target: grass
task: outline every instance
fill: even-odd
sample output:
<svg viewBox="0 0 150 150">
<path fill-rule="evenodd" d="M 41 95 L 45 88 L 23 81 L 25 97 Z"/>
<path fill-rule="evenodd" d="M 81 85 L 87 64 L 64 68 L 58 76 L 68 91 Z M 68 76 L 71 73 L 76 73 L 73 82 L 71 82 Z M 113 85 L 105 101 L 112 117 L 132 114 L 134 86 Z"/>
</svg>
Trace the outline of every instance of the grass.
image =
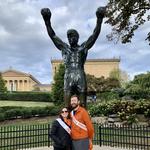
<svg viewBox="0 0 150 150">
<path fill-rule="evenodd" d="M 26 119 L 18 119 L 8 120 L 0 122 L 0 126 L 7 126 L 14 125 L 12 126 L 23 125 L 36 124 L 40 124 L 52 122 L 56 117 L 57 116 L 52 117 L 54 116 L 49 116 L 45 117 L 34 117 Z M 28 107 L 40 107 L 53 106 L 54 104 L 50 102 L 39 102 L 23 101 L 10 101 L 0 100 L 0 107 L 9 106 Z"/>
<path fill-rule="evenodd" d="M 20 107 L 18 106 L 31 107 L 42 107 L 51 106 L 54 104 L 50 102 L 39 102 L 25 101 L 10 101 L 0 100 L 0 107 L 9 106 L 16 106 Z"/>
<path fill-rule="evenodd" d="M 1 122 L 0 123 L 0 127 L 3 126 L 14 126 L 23 125 L 27 125 L 42 124 L 50 123 L 55 119 L 56 119 L 57 116 L 48 116 L 46 117 L 34 117 L 26 119 L 18 119 L 8 120 Z"/>
</svg>

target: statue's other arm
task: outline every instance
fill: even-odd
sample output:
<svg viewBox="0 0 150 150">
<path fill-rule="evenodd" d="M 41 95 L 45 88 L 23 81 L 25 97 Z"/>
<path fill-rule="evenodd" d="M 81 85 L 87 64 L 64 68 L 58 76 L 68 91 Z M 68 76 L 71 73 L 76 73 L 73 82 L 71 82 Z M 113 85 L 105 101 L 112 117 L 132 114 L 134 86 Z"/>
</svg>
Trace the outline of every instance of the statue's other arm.
<svg viewBox="0 0 150 150">
<path fill-rule="evenodd" d="M 43 8 L 41 11 L 41 13 L 43 17 L 47 30 L 49 36 L 52 40 L 56 47 L 60 50 L 66 49 L 64 48 L 68 45 L 62 41 L 59 37 L 57 37 L 51 25 L 50 18 L 51 20 L 51 13 L 49 9 L 50 8 Z"/>
<path fill-rule="evenodd" d="M 96 12 L 97 20 L 96 26 L 93 33 L 88 39 L 87 41 L 86 41 L 82 44 L 80 45 L 87 49 L 89 49 L 93 46 L 99 35 L 101 30 L 101 27 L 105 12 L 106 8 L 104 7 L 99 7 Z"/>
</svg>

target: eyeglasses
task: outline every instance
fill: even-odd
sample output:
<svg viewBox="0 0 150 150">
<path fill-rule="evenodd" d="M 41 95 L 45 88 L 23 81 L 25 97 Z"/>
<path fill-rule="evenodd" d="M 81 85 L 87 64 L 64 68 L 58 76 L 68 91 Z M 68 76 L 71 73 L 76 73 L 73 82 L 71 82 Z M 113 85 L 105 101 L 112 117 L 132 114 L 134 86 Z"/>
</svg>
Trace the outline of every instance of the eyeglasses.
<svg viewBox="0 0 150 150">
<path fill-rule="evenodd" d="M 61 111 L 61 113 L 67 113 L 69 111 Z"/>
</svg>

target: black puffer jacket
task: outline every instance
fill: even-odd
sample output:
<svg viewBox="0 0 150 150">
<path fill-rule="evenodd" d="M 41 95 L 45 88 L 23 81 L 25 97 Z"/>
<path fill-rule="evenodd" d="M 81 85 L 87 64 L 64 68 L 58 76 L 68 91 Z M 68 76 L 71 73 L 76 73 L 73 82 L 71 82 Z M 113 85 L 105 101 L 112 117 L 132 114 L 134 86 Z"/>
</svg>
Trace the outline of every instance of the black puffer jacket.
<svg viewBox="0 0 150 150">
<path fill-rule="evenodd" d="M 57 120 L 55 120 L 52 125 L 52 126 L 49 136 L 50 134 L 50 136 L 54 142 L 54 145 L 52 146 L 60 148 L 65 148 L 66 146 L 66 149 L 72 149 L 70 148 L 71 146 L 71 138 L 70 136 L 65 129 L 61 126 Z"/>
</svg>

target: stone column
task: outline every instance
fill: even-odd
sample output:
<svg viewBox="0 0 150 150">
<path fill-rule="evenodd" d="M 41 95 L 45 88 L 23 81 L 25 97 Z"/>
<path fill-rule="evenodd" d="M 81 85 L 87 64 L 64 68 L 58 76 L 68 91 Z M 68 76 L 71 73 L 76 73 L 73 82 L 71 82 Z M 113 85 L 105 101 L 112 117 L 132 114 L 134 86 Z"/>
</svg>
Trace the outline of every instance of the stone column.
<svg viewBox="0 0 150 150">
<path fill-rule="evenodd" d="M 18 89 L 16 90 L 20 91 L 20 80 L 17 80 L 17 83 L 18 87 L 17 85 Z"/>
<path fill-rule="evenodd" d="M 28 78 L 28 91 L 30 91 L 30 80 Z"/>
<path fill-rule="evenodd" d="M 22 80 L 22 91 L 24 91 L 24 80 Z"/>
<path fill-rule="evenodd" d="M 12 79 L 11 86 L 11 91 L 13 91 L 14 87 L 13 81 L 14 82 Z"/>
<path fill-rule="evenodd" d="M 12 82 L 13 86 L 13 91 L 15 91 L 16 87 L 14 79 Z"/>
<path fill-rule="evenodd" d="M 23 91 L 23 84 L 21 79 L 20 81 L 20 86 L 19 84 L 20 88 L 20 91 Z"/>
<path fill-rule="evenodd" d="M 11 81 L 9 79 L 8 84 L 8 90 L 11 91 Z"/>
</svg>

